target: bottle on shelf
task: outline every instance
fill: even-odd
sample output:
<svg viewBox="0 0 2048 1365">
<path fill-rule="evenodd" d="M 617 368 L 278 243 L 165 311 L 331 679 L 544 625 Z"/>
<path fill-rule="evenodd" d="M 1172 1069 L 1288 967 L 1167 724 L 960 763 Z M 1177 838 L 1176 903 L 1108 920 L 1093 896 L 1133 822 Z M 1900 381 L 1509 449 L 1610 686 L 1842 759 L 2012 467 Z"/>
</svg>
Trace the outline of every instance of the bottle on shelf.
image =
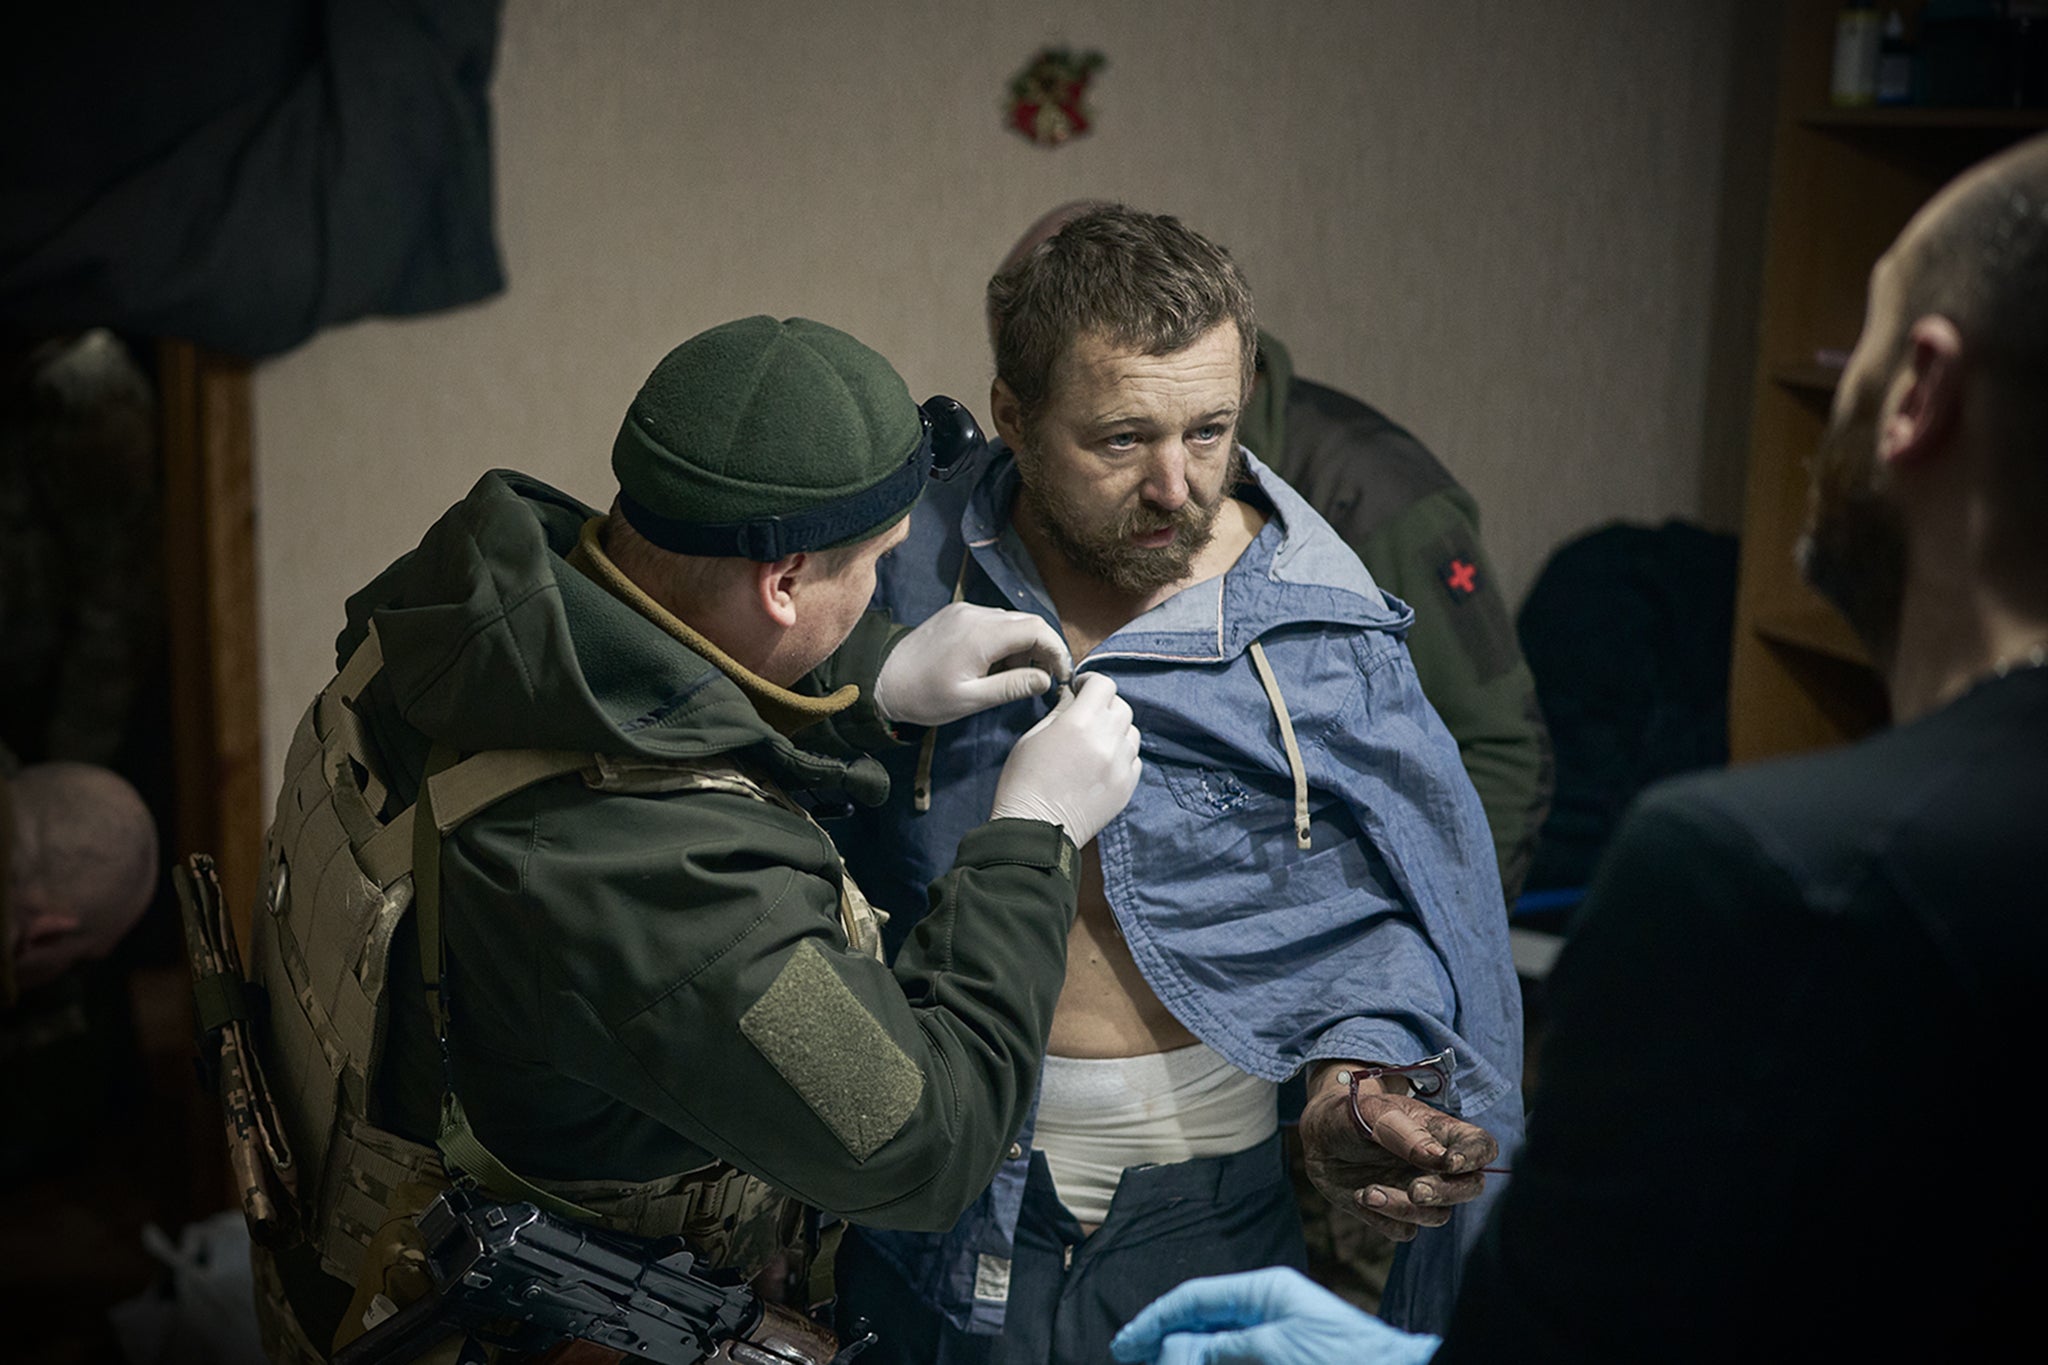
<svg viewBox="0 0 2048 1365">
<path fill-rule="evenodd" d="M 1977 108 L 2009 106 L 2012 102 L 2013 30 L 2008 21 L 2009 0 L 1929 0 L 1919 14 L 1920 95 L 1922 102 L 1936 107 Z"/>
<path fill-rule="evenodd" d="M 1864 107 L 1875 103 L 1882 33 L 1881 24 L 1872 0 L 1850 0 L 1837 15 L 1831 81 L 1831 100 L 1837 107 Z"/>
<path fill-rule="evenodd" d="M 1915 85 L 1914 75 L 1915 59 L 1914 47 L 1907 36 L 1904 16 L 1899 8 L 1893 7 L 1887 12 L 1883 23 L 1875 85 L 1875 102 L 1882 106 L 1900 106 L 1914 103 Z"/>
</svg>

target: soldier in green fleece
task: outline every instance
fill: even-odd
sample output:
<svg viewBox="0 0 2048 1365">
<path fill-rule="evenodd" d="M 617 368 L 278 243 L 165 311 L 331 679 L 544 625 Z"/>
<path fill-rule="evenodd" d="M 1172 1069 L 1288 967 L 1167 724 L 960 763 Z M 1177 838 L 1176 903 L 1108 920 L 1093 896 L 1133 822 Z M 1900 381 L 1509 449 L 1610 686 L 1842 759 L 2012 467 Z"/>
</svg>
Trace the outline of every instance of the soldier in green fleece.
<svg viewBox="0 0 2048 1365">
<path fill-rule="evenodd" d="M 288 757 L 251 957 L 271 1002 L 262 1060 L 289 1139 L 303 1243 L 256 1259 L 267 1347 L 276 1359 L 318 1359 L 418 1282 L 405 1220 L 455 1174 L 564 1214 L 646 1234 L 683 1232 L 719 1264 L 750 1274 L 811 1250 L 819 1210 L 879 1226 L 944 1229 L 989 1182 L 1033 1098 L 1076 902 L 1077 849 L 1125 804 L 1138 778 L 1138 736 L 1107 678 L 1087 679 L 1009 752 L 992 810 L 930 892 L 933 909 L 891 967 L 881 962 L 877 922 L 815 815 L 835 803 L 880 801 L 888 781 L 870 751 L 901 727 L 934 725 L 1046 690 L 1070 669 L 1059 637 L 1033 615 L 963 605 L 907 633 L 867 611 L 877 559 L 901 539 L 919 490 L 969 443 L 943 399 L 917 406 L 886 361 L 848 335 L 813 322 L 755 317 L 712 329 L 671 352 L 639 391 L 613 449 L 620 496 L 606 515 L 519 473 L 490 472 L 399 561 L 348 600 L 336 678 L 308 710 Z"/>
</svg>

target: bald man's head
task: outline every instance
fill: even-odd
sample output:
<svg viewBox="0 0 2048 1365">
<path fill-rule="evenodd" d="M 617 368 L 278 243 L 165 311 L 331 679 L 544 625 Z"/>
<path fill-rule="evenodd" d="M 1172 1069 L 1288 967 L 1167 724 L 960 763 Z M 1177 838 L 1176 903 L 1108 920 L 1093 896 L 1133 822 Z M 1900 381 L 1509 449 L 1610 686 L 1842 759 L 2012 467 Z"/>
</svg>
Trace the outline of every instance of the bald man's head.
<svg viewBox="0 0 2048 1365">
<path fill-rule="evenodd" d="M 1067 224 L 1088 213 L 1113 206 L 1110 200 L 1074 200 L 1062 204 L 1048 211 L 1035 220 L 1015 242 L 997 268 L 991 280 L 1000 280 L 1016 269 L 1034 249 L 1060 232 Z M 985 294 L 985 316 L 992 349 L 996 343 L 999 320 L 996 303 L 996 292 L 992 289 Z"/>
<path fill-rule="evenodd" d="M 1978 400 L 1970 417 L 1978 422 L 1987 452 L 1993 499 L 2004 529 L 1993 545 L 2001 560 L 2024 559 L 2039 586 L 2048 590 L 2048 134 L 2035 137 L 1973 168 L 1940 192 L 1904 231 L 1894 249 L 1901 297 L 1896 345 L 1902 346 L 1913 321 L 1931 314 L 1949 319 L 1961 335 L 1966 363 Z"/>
<path fill-rule="evenodd" d="M 2025 399 L 2035 418 L 2048 417 L 2048 135 L 2038 136 L 1973 168 L 1941 191 L 1903 232 L 1894 250 L 1901 275 L 1905 320 L 1935 313 L 1952 319 L 1969 343 L 1977 367 L 2011 399 Z"/>
<path fill-rule="evenodd" d="M 1049 210 L 1032 223 L 1018 239 L 997 269 L 997 274 L 1006 273 L 1017 265 L 1038 245 L 1055 235 L 1069 223 L 1088 213 L 1113 206 L 1113 201 L 1096 199 L 1069 201 Z"/>
<path fill-rule="evenodd" d="M 107 769 L 81 763 L 55 762 L 28 767 L 9 780 L 12 834 L 7 870 L 8 950 L 20 988 L 31 988 L 53 979 L 78 962 L 105 957 L 134 924 L 155 894 L 158 848 L 154 820 L 131 784 Z"/>
<path fill-rule="evenodd" d="M 1884 668 L 1892 666 L 1911 583 L 1977 581 L 2013 609 L 2048 612 L 2048 136 L 1984 162 L 1945 187 L 1918 212 L 1871 271 L 1865 326 L 1840 382 L 1818 455 L 1799 559 L 1808 582 L 1840 609 Z"/>
</svg>

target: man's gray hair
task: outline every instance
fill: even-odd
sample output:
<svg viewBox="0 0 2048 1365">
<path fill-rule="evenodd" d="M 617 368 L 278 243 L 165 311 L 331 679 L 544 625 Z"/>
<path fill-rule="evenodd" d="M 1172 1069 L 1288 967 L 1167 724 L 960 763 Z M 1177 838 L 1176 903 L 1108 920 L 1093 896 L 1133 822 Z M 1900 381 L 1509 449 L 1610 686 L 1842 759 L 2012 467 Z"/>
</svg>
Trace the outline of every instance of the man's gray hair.
<svg viewBox="0 0 2048 1365">
<path fill-rule="evenodd" d="M 1237 326 L 1244 390 L 1250 390 L 1258 341 L 1251 289 L 1229 253 L 1170 216 L 1145 213 L 1118 203 L 1088 209 L 998 272 L 988 284 L 986 299 L 998 377 L 1018 399 L 1025 425 L 1029 428 L 1051 395 L 1056 368 L 1080 337 L 1096 336 L 1112 344 L 1158 357 L 1184 349 L 1225 321 Z"/>
</svg>

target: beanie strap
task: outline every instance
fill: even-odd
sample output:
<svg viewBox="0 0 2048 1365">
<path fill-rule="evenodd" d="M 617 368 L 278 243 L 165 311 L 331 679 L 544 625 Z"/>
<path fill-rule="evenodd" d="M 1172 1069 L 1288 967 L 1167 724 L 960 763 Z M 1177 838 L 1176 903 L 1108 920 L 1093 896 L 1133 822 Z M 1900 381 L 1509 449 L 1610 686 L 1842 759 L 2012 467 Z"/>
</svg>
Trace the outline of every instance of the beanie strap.
<svg viewBox="0 0 2048 1365">
<path fill-rule="evenodd" d="M 655 513 L 622 488 L 619 495 L 620 509 L 633 529 L 652 544 L 673 553 L 710 557 L 738 557 L 768 564 L 799 552 L 825 548 L 878 527 L 914 503 L 930 475 L 933 446 L 929 424 L 905 463 L 873 485 L 822 505 L 789 514 L 759 517 L 737 522 L 705 523 L 680 520 Z"/>
</svg>

